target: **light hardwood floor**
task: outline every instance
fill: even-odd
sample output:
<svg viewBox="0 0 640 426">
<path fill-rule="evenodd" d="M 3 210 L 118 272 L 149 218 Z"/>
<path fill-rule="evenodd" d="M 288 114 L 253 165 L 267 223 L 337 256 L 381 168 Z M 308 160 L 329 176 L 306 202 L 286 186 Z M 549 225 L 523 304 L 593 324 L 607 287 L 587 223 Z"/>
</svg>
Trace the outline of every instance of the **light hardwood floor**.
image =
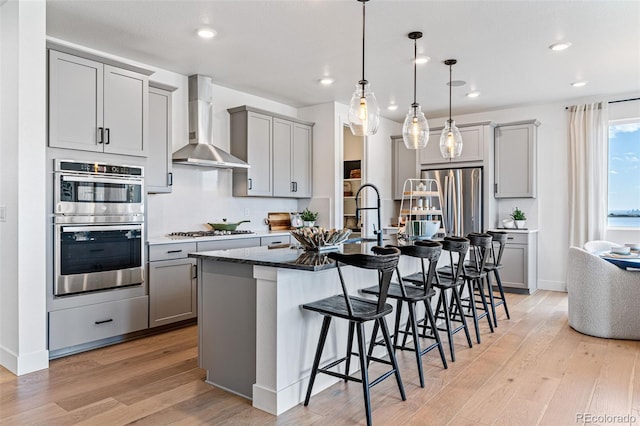
<svg viewBox="0 0 640 426">
<path fill-rule="evenodd" d="M 485 322 L 481 343 L 467 348 L 462 335 L 456 337 L 457 361 L 444 370 L 436 352 L 424 356 L 426 386 L 420 389 L 413 353 L 397 352 L 408 401 L 401 402 L 394 379 L 386 380 L 372 389 L 373 421 L 379 425 L 502 425 L 576 425 L 590 419 L 592 424 L 640 424 L 640 342 L 600 339 L 578 334 L 567 325 L 567 294 L 540 290 L 534 296 L 508 295 L 511 321 L 501 315 L 496 332 L 491 335 Z M 277 418 L 252 407 L 248 401 L 203 383 L 204 371 L 197 368 L 197 335 L 194 326 L 52 361 L 49 369 L 18 377 L 0 367 L 0 425 L 80 425 L 163 424 L 340 425 L 365 424 L 361 388 L 358 383 L 339 383 L 313 397 L 308 407 L 297 406 Z M 588 415 L 611 417 L 586 419 Z M 378 367 L 372 366 L 372 378 Z"/>
</svg>

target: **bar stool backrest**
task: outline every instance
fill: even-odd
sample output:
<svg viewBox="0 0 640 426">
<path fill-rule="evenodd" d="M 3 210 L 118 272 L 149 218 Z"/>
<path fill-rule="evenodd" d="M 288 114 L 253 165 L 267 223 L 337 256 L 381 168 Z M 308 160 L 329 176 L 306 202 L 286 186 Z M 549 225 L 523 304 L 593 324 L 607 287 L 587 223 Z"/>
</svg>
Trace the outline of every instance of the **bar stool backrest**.
<svg viewBox="0 0 640 426">
<path fill-rule="evenodd" d="M 488 231 L 487 233 L 492 236 L 492 240 L 491 257 L 492 257 L 494 266 L 501 266 L 501 261 L 504 250 L 508 237 L 508 233 L 503 231 Z"/>
<path fill-rule="evenodd" d="M 336 265 L 349 315 L 353 316 L 354 313 L 342 272 L 341 268 L 341 264 L 352 266 L 365 269 L 374 269 L 378 271 L 378 276 L 380 292 L 377 305 L 377 313 L 383 312 L 393 272 L 399 262 L 400 250 L 394 247 L 384 247 L 376 246 L 371 249 L 375 253 L 374 255 L 355 253 L 357 254 L 345 254 L 338 252 L 329 252 L 328 257 L 336 261 Z"/>
<path fill-rule="evenodd" d="M 470 260 L 470 265 L 477 271 L 483 271 L 491 250 L 492 248 L 492 235 L 482 233 L 470 233 L 467 237 L 470 242 L 471 253 Z"/>
<path fill-rule="evenodd" d="M 440 257 L 442 249 L 442 245 L 439 242 L 427 240 L 418 240 L 411 246 L 402 246 L 398 247 L 400 250 L 402 255 L 418 258 L 420 259 L 422 271 L 422 287 L 425 295 L 429 293 L 436 273 L 437 263 Z M 407 297 L 406 289 L 399 270 L 396 268 L 400 287 L 403 297 Z M 428 271 L 425 267 L 425 260 L 429 262 Z"/>
<path fill-rule="evenodd" d="M 464 263 L 464 259 L 469 249 L 470 243 L 468 239 L 461 237 L 445 237 L 442 243 L 442 249 L 449 252 L 449 258 L 452 275 L 452 283 L 458 283 L 462 274 Z M 453 253 L 457 253 L 457 257 L 455 260 Z M 438 275 L 435 280 L 439 280 Z"/>
</svg>

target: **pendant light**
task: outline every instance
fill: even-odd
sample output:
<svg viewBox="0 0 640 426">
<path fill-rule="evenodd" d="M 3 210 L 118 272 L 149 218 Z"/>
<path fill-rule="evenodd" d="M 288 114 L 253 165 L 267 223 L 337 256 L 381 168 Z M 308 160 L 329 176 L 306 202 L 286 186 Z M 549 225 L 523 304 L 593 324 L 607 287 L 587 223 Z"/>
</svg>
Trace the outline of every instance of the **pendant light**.
<svg viewBox="0 0 640 426">
<path fill-rule="evenodd" d="M 449 117 L 441 134 L 439 146 L 443 157 L 450 160 L 461 155 L 463 144 L 462 137 L 459 131 L 451 117 L 452 79 L 452 66 L 456 64 L 458 60 L 452 59 L 444 60 L 445 65 L 449 66 L 450 75 L 449 86 Z"/>
<path fill-rule="evenodd" d="M 421 106 L 417 103 L 416 98 L 417 48 L 417 39 L 422 38 L 422 32 L 412 32 L 408 34 L 409 39 L 414 40 L 414 71 L 413 92 L 414 98 L 403 124 L 402 135 L 405 146 L 409 149 L 420 149 L 426 147 L 429 137 L 429 126 L 426 118 L 424 114 L 421 110 Z"/>
<path fill-rule="evenodd" d="M 380 109 L 377 101 L 372 91 L 371 91 L 369 82 L 365 78 L 365 3 L 370 0 L 356 0 L 362 3 L 362 78 L 356 85 L 356 89 L 351 99 L 348 117 L 350 128 L 352 132 L 355 136 L 367 136 L 375 134 L 378 128 L 380 115 Z"/>
</svg>

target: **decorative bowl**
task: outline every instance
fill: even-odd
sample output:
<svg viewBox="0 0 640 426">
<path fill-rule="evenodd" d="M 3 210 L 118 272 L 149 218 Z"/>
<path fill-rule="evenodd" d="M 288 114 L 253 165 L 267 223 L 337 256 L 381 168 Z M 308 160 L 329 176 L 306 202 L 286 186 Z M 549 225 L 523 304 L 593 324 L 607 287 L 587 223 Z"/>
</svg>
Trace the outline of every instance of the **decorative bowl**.
<svg viewBox="0 0 640 426">
<path fill-rule="evenodd" d="M 630 254 L 631 248 L 629 247 L 624 246 L 618 247 L 619 246 L 614 246 L 612 247 L 611 248 L 611 253 L 617 254 L 624 255 Z"/>
<path fill-rule="evenodd" d="M 503 219 L 502 222 L 503 228 L 511 229 L 515 227 L 515 223 L 514 223 L 513 219 Z"/>
<path fill-rule="evenodd" d="M 414 220 L 412 221 L 408 221 L 406 229 L 409 236 L 414 237 L 421 239 L 428 239 L 433 237 L 437 233 L 440 228 L 440 220 Z"/>
<path fill-rule="evenodd" d="M 320 227 L 309 227 L 307 228 L 302 228 L 290 231 L 290 234 L 300 243 L 304 250 L 314 251 L 318 251 L 336 249 L 337 245 L 345 241 L 351 233 L 350 229 L 327 229 Z"/>
</svg>

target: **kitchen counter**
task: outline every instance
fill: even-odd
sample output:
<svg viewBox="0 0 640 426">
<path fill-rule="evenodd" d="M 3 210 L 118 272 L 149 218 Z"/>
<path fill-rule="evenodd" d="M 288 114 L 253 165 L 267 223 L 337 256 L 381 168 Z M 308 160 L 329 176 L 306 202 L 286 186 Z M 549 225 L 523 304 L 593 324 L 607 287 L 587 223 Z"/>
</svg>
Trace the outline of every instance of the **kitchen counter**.
<svg viewBox="0 0 640 426">
<path fill-rule="evenodd" d="M 255 238 L 275 236 L 288 236 L 290 235 L 288 230 L 278 231 L 270 231 L 258 231 L 251 233 L 244 234 L 224 235 L 217 236 L 195 237 L 169 236 L 160 236 L 152 237 L 147 239 L 147 244 L 151 245 L 189 242 L 208 241 L 220 241 L 234 239 L 238 239 Z"/>
<path fill-rule="evenodd" d="M 335 268 L 335 262 L 327 256 L 330 251 L 307 251 L 293 246 L 273 248 L 265 246 L 257 247 L 190 253 L 189 257 L 234 263 L 311 271 L 317 271 Z M 335 249 L 348 254 L 357 253 L 369 253 L 375 242 L 365 242 L 356 244 L 341 244 Z M 392 244 L 396 241 L 386 240 L 385 244 Z"/>
<path fill-rule="evenodd" d="M 524 234 L 533 233 L 537 233 L 539 229 L 530 229 L 524 228 L 526 229 L 508 228 L 493 228 L 488 230 L 495 232 L 498 231 L 502 231 L 510 233 L 520 233 Z"/>
<path fill-rule="evenodd" d="M 207 371 L 206 382 L 252 400 L 254 407 L 278 415 L 298 404 L 304 399 L 323 316 L 302 309 L 300 305 L 341 293 L 341 286 L 334 262 L 321 253 L 285 248 L 252 247 L 221 251 L 199 252 L 189 254 L 198 261 L 198 312 L 199 366 Z M 337 321 L 330 331 L 324 357 L 327 362 L 340 358 L 346 349 L 348 327 L 344 321 Z M 360 269 L 346 266 L 342 270 L 352 293 L 377 282 L 377 271 Z M 348 253 L 367 253 L 376 242 L 366 242 L 358 244 L 343 244 L 342 251 Z M 337 378 L 326 375 L 317 375 L 313 393 L 319 392 L 337 382 Z M 420 271 L 419 261 L 403 256 L 400 260 L 400 267 L 404 274 Z M 382 356 L 384 351 L 376 346 L 376 355 Z"/>
</svg>

